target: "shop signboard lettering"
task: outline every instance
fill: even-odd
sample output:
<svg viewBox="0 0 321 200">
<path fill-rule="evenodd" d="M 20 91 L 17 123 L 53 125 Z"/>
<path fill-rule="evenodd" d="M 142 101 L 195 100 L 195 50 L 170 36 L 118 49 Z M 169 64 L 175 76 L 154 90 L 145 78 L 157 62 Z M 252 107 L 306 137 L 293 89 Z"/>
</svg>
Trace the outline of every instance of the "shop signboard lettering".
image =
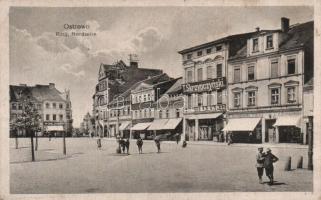
<svg viewBox="0 0 321 200">
<path fill-rule="evenodd" d="M 183 92 L 184 93 L 193 93 L 208 92 L 223 89 L 226 87 L 226 78 L 224 77 L 220 78 L 218 78 L 204 81 L 200 82 L 183 84 L 182 86 Z"/>
</svg>

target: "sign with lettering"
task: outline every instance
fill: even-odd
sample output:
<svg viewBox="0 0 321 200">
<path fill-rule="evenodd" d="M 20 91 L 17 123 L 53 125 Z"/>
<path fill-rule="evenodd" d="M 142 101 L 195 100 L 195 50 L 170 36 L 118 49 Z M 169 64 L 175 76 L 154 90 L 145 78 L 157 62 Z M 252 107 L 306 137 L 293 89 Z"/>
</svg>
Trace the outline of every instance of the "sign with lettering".
<svg viewBox="0 0 321 200">
<path fill-rule="evenodd" d="M 218 78 L 204 81 L 192 83 L 183 84 L 182 86 L 183 90 L 183 93 L 193 93 L 208 92 L 222 89 L 226 87 L 226 78 L 224 77 L 220 78 Z"/>
</svg>

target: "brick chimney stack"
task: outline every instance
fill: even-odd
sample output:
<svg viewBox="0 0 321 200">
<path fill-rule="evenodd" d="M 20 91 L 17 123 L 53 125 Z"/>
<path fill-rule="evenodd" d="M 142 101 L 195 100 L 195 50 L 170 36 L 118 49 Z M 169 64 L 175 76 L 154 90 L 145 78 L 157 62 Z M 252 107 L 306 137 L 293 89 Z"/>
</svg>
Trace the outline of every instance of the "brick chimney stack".
<svg viewBox="0 0 321 200">
<path fill-rule="evenodd" d="M 288 18 L 282 17 L 281 20 L 281 28 L 282 32 L 286 33 L 289 29 L 290 21 Z"/>
</svg>

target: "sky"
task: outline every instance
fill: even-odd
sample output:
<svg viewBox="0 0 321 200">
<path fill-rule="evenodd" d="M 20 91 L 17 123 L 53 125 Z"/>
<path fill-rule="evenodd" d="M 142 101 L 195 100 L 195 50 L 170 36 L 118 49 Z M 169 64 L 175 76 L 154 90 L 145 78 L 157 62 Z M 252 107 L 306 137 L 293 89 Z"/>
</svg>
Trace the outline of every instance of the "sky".
<svg viewBox="0 0 321 200">
<path fill-rule="evenodd" d="M 171 77 L 182 77 L 182 65 L 181 56 L 177 52 L 183 49 L 218 39 L 229 35 L 254 31 L 257 26 L 263 29 L 273 29 L 280 28 L 280 17 L 289 17 L 291 25 L 313 20 L 313 7 L 273 7 L 118 7 L 88 8 L 56 8 L 10 7 L 9 17 L 10 29 L 9 35 L 10 55 L 10 84 L 25 83 L 29 85 L 55 83 L 58 90 L 70 89 L 74 122 L 74 127 L 79 127 L 84 115 L 92 110 L 92 96 L 95 90 L 95 86 L 98 82 L 98 72 L 100 63 L 111 64 L 118 60 L 128 63 L 128 54 L 137 54 L 139 58 L 139 67 L 161 69 Z M 82 24 L 90 26 L 84 32 L 95 32 L 97 36 L 79 37 L 66 37 L 56 36 L 56 32 L 72 32 L 64 28 L 64 24 Z"/>
</svg>

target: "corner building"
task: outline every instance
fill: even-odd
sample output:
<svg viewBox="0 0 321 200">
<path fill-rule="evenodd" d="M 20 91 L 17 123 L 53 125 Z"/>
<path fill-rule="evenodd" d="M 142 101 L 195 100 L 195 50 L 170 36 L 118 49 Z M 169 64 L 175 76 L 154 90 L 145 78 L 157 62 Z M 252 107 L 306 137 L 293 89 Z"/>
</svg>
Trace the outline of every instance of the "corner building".
<svg viewBox="0 0 321 200">
<path fill-rule="evenodd" d="M 271 30 L 257 30 L 247 41 L 245 45 L 233 56 L 229 58 L 227 74 L 228 76 L 228 93 L 229 99 L 228 106 L 227 125 L 223 130 L 225 134 L 231 134 L 234 142 L 245 142 L 262 143 L 266 142 L 285 143 L 306 143 L 306 124 L 303 119 L 303 106 L 305 100 L 303 96 L 303 85 L 313 77 L 313 22 L 310 22 L 289 26 L 289 19 L 281 18 L 281 29 Z"/>
</svg>

